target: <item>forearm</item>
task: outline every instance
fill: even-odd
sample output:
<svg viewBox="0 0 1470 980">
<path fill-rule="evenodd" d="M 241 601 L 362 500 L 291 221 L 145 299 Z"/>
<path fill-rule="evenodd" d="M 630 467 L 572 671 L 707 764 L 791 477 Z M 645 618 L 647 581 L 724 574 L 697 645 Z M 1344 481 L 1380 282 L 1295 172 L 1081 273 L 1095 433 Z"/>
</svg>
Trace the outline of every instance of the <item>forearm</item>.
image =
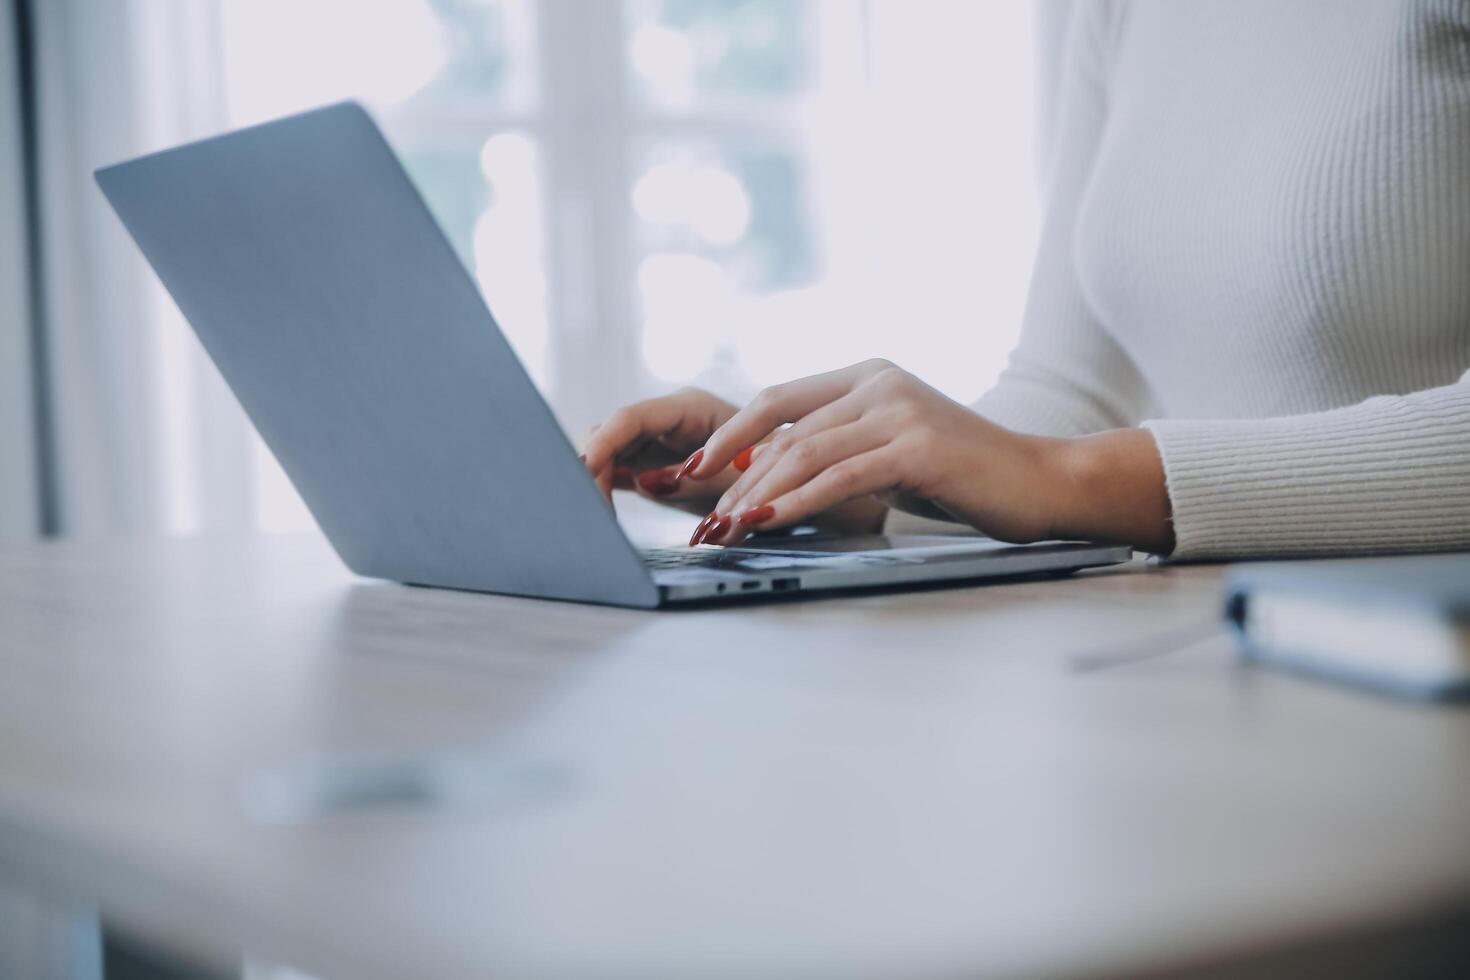
<svg viewBox="0 0 1470 980">
<path fill-rule="evenodd" d="M 1099 541 L 1126 544 L 1152 553 L 1167 554 L 1174 548 L 1171 508 L 1164 470 L 1151 433 L 1141 429 L 1118 429 L 1083 437 L 1059 438 L 1005 432 L 999 439 L 977 445 L 968 455 L 971 464 L 933 498 L 900 498 L 900 510 L 891 511 L 886 525 L 890 533 L 936 533 L 940 528 L 921 513 L 923 504 L 952 523 L 968 524 L 999 539 L 1021 542 L 1058 539 Z"/>
<path fill-rule="evenodd" d="M 945 513 L 1003 541 L 1027 542 L 1059 537 L 1117 542 L 1164 553 L 1173 546 L 1164 470 L 1148 431 L 1124 429 L 1074 438 L 1035 436 L 1010 431 L 961 406 L 886 361 L 871 361 L 767 390 L 718 429 L 686 466 L 693 480 L 745 458 L 743 471 L 695 534 L 694 542 L 731 544 L 752 531 L 813 521 L 872 531 L 882 523 L 881 498 L 910 511 Z M 839 514 L 854 520 L 833 520 Z"/>
</svg>

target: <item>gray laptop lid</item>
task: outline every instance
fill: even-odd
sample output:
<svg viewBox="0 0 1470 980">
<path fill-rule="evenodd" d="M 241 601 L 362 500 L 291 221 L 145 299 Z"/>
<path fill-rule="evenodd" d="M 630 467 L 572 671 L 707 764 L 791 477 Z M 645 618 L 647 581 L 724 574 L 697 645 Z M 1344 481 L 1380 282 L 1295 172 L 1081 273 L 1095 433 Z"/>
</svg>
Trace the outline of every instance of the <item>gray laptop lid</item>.
<svg viewBox="0 0 1470 980">
<path fill-rule="evenodd" d="M 360 574 L 428 585 L 639 606 L 657 605 L 658 591 L 488 311 L 477 289 L 371 119 L 358 105 L 344 103 L 99 170 L 99 184 L 347 566 Z"/>
</svg>

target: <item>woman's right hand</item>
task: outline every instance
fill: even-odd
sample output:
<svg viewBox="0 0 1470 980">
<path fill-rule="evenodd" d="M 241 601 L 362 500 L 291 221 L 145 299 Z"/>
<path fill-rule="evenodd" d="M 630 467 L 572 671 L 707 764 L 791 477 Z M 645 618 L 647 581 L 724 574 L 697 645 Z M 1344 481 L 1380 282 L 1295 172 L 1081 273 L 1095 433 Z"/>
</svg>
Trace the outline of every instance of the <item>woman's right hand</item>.
<svg viewBox="0 0 1470 980">
<path fill-rule="evenodd" d="M 739 475 L 738 463 L 700 480 L 685 479 L 680 472 L 690 454 L 702 447 L 711 434 L 737 413 L 738 408 L 699 388 L 686 388 L 672 394 L 620 408 L 599 426 L 595 426 L 584 442 L 583 459 L 610 502 L 612 489 L 623 489 L 697 515 L 706 515 Z"/>
</svg>

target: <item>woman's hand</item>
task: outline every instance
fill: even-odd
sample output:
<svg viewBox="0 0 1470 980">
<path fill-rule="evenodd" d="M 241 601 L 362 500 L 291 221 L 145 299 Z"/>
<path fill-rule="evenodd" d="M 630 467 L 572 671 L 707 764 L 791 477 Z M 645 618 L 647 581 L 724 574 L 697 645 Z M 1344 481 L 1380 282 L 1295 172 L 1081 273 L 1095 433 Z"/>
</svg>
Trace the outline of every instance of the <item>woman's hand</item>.
<svg viewBox="0 0 1470 980">
<path fill-rule="evenodd" d="M 994 425 L 884 360 L 869 362 L 771 388 L 721 424 L 691 461 L 688 476 L 697 480 L 721 473 L 750 446 L 749 467 L 725 489 L 693 540 L 729 545 L 754 530 L 791 525 L 855 499 L 878 494 L 900 508 L 923 514 L 938 511 L 1002 540 L 1023 542 L 1062 537 L 1117 541 L 1166 552 L 1172 545 L 1163 475 L 1151 435 L 1140 430 L 1121 430 L 1082 439 L 1052 439 L 1018 434 Z"/>
<path fill-rule="evenodd" d="M 699 478 L 691 478 L 691 452 L 700 448 L 719 428 L 737 414 L 736 407 L 703 390 L 688 387 L 673 394 L 640 402 L 617 410 L 584 440 L 583 460 L 610 502 L 613 489 L 632 491 L 652 500 L 701 516 L 711 510 L 749 464 L 752 453 L 736 454 L 720 467 L 702 467 Z M 852 532 L 875 531 L 880 528 L 887 506 L 872 498 L 848 501 L 823 513 L 808 515 L 811 522 L 831 529 Z"/>
<path fill-rule="evenodd" d="M 684 480 L 680 469 L 692 451 L 699 448 L 718 428 L 737 413 L 736 407 L 705 391 L 687 387 L 672 394 L 617 409 L 603 424 L 595 427 L 584 441 L 583 460 L 610 502 L 612 489 L 628 490 L 691 513 L 705 514 L 733 483 L 739 472 L 729 465 L 713 472 L 704 480 Z"/>
</svg>

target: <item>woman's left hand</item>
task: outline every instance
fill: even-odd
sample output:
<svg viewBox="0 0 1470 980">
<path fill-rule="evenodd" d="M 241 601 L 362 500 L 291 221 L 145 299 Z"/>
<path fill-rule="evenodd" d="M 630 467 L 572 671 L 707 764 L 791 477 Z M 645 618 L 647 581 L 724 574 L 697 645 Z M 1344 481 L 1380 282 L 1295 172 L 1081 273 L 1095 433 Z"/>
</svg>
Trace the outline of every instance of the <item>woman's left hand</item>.
<svg viewBox="0 0 1470 980">
<path fill-rule="evenodd" d="M 753 531 L 792 525 L 847 500 L 873 494 L 902 509 L 921 514 L 939 511 L 1003 541 L 1026 542 L 1067 536 L 1111 540 L 1166 552 L 1170 544 L 1167 492 L 1151 435 L 1141 430 L 1120 430 L 1082 439 L 1056 439 L 1024 435 L 1001 428 L 886 361 L 876 360 L 767 389 L 715 431 L 687 476 L 719 473 L 750 446 L 748 469 L 726 490 L 695 540 L 731 545 Z"/>
</svg>

